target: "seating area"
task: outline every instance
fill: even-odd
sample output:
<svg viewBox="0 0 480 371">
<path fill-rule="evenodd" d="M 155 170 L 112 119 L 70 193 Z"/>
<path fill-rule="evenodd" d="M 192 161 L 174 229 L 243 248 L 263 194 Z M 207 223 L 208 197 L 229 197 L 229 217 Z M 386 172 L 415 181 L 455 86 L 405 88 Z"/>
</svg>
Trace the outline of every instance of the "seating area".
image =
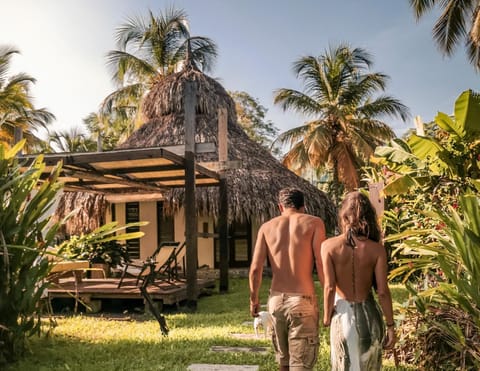
<svg viewBox="0 0 480 371">
<path fill-rule="evenodd" d="M 185 271 L 180 267 L 186 267 L 183 261 L 186 248 L 185 243 L 171 241 L 169 242 L 162 242 L 155 250 L 152 255 L 143 261 L 133 261 L 125 264 L 122 271 L 118 285 L 118 289 L 123 286 L 126 277 L 135 278 L 135 286 L 143 285 L 146 280 L 151 285 L 158 285 L 158 281 L 165 282 L 176 286 L 176 282 L 184 280 L 180 276 L 181 271 Z"/>
<path fill-rule="evenodd" d="M 155 249 L 152 255 L 143 261 L 133 261 L 124 265 L 112 276 L 94 276 L 90 273 L 99 269 L 90 267 L 88 261 L 57 262 L 48 279 L 52 284 L 48 289 L 46 296 L 47 301 L 57 298 L 75 298 L 75 308 L 80 304 L 84 305 L 88 312 L 97 312 L 101 310 L 102 300 L 115 299 L 143 299 L 158 320 L 164 334 L 168 333 L 168 329 L 164 323 L 162 315 L 158 309 L 165 305 L 178 304 L 182 301 L 187 299 L 187 284 L 184 271 L 186 246 L 185 242 L 168 241 L 163 243 Z M 200 293 L 215 286 L 215 277 L 199 277 L 197 279 L 197 285 Z"/>
</svg>

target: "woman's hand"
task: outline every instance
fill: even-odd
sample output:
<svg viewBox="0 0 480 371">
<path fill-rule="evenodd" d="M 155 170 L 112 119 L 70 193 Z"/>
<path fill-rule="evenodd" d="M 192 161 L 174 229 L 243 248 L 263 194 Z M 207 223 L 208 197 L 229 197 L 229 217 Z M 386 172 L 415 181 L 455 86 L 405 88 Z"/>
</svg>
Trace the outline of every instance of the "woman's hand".
<svg viewBox="0 0 480 371">
<path fill-rule="evenodd" d="M 396 342 L 397 338 L 396 339 L 395 327 L 393 326 L 388 326 L 387 328 L 387 332 L 386 337 L 384 341 L 384 349 L 389 349 L 393 348 L 393 347 Z"/>
</svg>

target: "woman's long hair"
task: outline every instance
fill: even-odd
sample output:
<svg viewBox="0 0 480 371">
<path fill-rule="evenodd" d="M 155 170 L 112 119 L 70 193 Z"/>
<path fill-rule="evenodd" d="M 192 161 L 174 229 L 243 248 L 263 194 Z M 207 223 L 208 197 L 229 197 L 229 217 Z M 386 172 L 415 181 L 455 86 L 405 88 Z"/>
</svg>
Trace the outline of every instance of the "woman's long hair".
<svg viewBox="0 0 480 371">
<path fill-rule="evenodd" d="M 371 240 L 378 242 L 381 240 L 381 233 L 377 218 L 376 212 L 368 197 L 360 192 L 356 191 L 348 193 L 342 203 L 341 209 L 339 213 L 339 223 L 342 233 L 346 233 L 349 235 L 366 237 Z"/>
</svg>

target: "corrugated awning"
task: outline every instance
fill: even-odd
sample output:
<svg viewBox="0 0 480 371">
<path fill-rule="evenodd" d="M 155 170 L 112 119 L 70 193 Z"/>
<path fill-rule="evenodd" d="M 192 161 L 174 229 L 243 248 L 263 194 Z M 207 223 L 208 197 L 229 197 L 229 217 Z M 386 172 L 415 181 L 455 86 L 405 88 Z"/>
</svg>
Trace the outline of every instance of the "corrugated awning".
<svg viewBox="0 0 480 371">
<path fill-rule="evenodd" d="M 103 152 L 43 154 L 46 166 L 43 179 L 46 179 L 56 165 L 61 161 L 63 164 L 60 179 L 65 185 L 65 190 L 103 193 L 108 194 L 131 193 L 142 193 L 163 192 L 170 188 L 185 187 L 185 161 L 183 157 L 161 147 L 149 147 L 151 148 L 116 150 Z M 196 164 L 196 186 L 214 186 L 219 184 L 219 177 L 217 173 Z M 26 160 L 25 168 L 39 155 L 26 155 L 21 157 Z"/>
</svg>

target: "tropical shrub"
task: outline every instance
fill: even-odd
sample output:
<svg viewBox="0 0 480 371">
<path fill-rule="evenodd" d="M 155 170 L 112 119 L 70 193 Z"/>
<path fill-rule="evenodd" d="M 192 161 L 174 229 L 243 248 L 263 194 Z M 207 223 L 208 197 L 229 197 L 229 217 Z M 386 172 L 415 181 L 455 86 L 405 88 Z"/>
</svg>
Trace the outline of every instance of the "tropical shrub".
<svg viewBox="0 0 480 371">
<path fill-rule="evenodd" d="M 377 147 L 375 151 L 375 162 L 387 168 L 388 172 L 386 185 L 384 190 L 385 194 L 391 196 L 428 190 L 444 195 L 438 192 L 440 188 L 446 189 L 448 194 L 457 195 L 467 189 L 477 193 L 480 189 L 480 173 L 479 169 L 480 155 L 480 126 L 478 122 L 480 118 L 480 95 L 469 90 L 462 93 L 455 102 L 453 118 L 441 112 L 436 116 L 434 121 L 435 129 L 430 131 L 434 136 L 410 134 L 406 140 L 398 139 L 391 141 L 390 145 Z"/>
<path fill-rule="evenodd" d="M 436 339 L 425 344 L 425 352 L 422 356 L 424 362 L 430 360 L 427 368 L 437 369 L 443 354 L 450 354 L 443 360 L 457 365 L 462 365 L 462 369 L 480 369 L 480 363 L 480 197 L 472 195 L 466 195 L 459 198 L 459 207 L 448 206 L 446 211 L 440 207 L 430 211 L 420 211 L 420 213 L 438 223 L 436 228 L 407 230 L 398 235 L 387 237 L 391 240 L 411 235 L 399 244 L 399 249 L 407 250 L 410 256 L 415 255 L 416 259 L 406 258 L 400 266 L 391 272 L 392 277 L 399 275 L 407 276 L 413 272 L 420 270 L 432 272 L 430 283 L 420 291 L 410 285 L 410 290 L 415 298 L 415 304 L 422 316 L 423 328 L 418 334 L 425 339 Z"/>
<path fill-rule="evenodd" d="M 57 246 L 59 254 L 68 259 L 74 259 L 87 260 L 93 263 L 103 263 L 108 265 L 113 268 L 126 262 L 130 261 L 129 255 L 125 245 L 118 242 L 142 237 L 145 233 L 139 232 L 118 233 L 130 227 L 134 227 L 146 225 L 146 222 L 129 223 L 123 226 L 118 226 L 118 222 L 110 222 L 96 229 L 90 233 L 72 237 Z"/>
<path fill-rule="evenodd" d="M 480 327 L 480 274 L 479 193 L 480 175 L 479 171 L 480 137 L 480 96 L 470 91 L 461 93 L 456 102 L 453 117 L 440 112 L 424 133 L 410 133 L 404 140 L 396 139 L 390 145 L 376 148 L 376 162 L 383 166 L 386 185 L 384 191 L 388 198 L 389 212 L 385 213 L 384 224 L 390 232 L 386 234 L 386 243 L 394 246 L 393 254 L 396 267 L 391 271 L 390 278 L 402 280 L 410 290 L 416 312 L 410 306 L 405 309 L 400 345 L 404 358 L 426 369 L 479 369 L 480 363 L 479 331 Z M 409 328 L 416 328 L 414 339 L 405 331 Z"/>
<path fill-rule="evenodd" d="M 40 330 L 40 308 L 39 303 L 43 292 L 47 285 L 44 279 L 50 271 L 50 265 L 46 259 L 42 259 L 47 253 L 48 246 L 52 246 L 59 224 L 49 225 L 48 213 L 54 202 L 55 197 L 62 186 L 57 180 L 60 167 L 55 167 L 49 177 L 38 186 L 40 178 L 45 166 L 40 155 L 27 170 L 22 169 L 17 155 L 24 143 L 23 141 L 8 150 L 4 145 L 0 145 L 0 283 L 0 364 L 14 360 L 25 352 L 28 347 L 27 338 Z"/>
</svg>

